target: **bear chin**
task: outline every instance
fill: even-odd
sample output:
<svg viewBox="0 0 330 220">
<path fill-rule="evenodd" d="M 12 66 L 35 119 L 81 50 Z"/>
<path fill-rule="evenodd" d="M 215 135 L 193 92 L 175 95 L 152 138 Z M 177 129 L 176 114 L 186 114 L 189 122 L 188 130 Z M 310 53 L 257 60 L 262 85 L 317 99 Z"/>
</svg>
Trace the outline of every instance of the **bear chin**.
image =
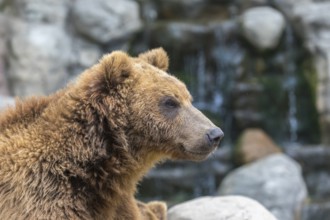
<svg viewBox="0 0 330 220">
<path fill-rule="evenodd" d="M 192 148 L 190 149 L 186 147 L 183 145 L 181 145 L 180 148 L 182 152 L 182 153 L 181 157 L 185 159 L 185 160 L 200 161 L 206 160 L 217 148 L 218 147 L 213 147 L 208 150 L 205 150 L 206 149 L 202 147 Z M 199 150 L 199 149 L 203 149 L 203 150 Z"/>
</svg>

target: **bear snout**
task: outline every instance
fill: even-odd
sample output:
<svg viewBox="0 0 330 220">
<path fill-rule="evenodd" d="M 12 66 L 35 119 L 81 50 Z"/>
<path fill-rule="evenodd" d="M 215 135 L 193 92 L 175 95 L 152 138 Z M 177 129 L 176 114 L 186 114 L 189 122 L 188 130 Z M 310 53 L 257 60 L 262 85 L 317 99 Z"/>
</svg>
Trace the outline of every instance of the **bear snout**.
<svg viewBox="0 0 330 220">
<path fill-rule="evenodd" d="M 206 135 L 208 139 L 210 145 L 213 146 L 218 146 L 221 140 L 224 136 L 224 134 L 222 130 L 220 128 L 216 127 L 217 128 L 213 128 L 207 131 Z"/>
</svg>

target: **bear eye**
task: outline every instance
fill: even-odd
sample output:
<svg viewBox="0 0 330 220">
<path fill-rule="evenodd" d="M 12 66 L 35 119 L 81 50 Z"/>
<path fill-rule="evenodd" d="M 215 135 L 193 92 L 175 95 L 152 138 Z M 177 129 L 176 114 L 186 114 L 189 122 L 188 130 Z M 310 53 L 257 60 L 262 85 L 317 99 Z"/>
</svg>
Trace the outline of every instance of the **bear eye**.
<svg viewBox="0 0 330 220">
<path fill-rule="evenodd" d="M 173 108 L 178 108 L 180 105 L 178 101 L 171 97 L 166 97 L 163 103 L 165 107 L 166 106 L 168 108 L 175 109 Z"/>
</svg>

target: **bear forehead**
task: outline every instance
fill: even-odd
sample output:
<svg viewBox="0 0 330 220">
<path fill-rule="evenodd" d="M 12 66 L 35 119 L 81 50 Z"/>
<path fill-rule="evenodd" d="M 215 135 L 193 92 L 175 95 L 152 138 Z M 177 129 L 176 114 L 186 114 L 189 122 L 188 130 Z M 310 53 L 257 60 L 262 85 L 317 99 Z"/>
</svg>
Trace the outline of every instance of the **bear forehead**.
<svg viewBox="0 0 330 220">
<path fill-rule="evenodd" d="M 175 77 L 160 69 L 149 64 L 145 63 L 135 63 L 134 66 L 139 79 L 140 77 L 139 83 L 143 90 L 152 90 L 156 91 L 156 94 L 160 94 L 169 96 L 173 96 L 183 102 L 192 103 L 192 97 L 188 91 L 184 83 Z"/>
</svg>

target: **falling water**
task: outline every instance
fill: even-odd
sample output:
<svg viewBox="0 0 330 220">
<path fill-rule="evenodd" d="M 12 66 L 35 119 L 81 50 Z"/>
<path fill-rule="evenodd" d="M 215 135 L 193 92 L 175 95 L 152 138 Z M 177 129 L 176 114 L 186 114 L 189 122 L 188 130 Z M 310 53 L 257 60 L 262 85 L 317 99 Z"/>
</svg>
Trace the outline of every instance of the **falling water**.
<svg viewBox="0 0 330 220">
<path fill-rule="evenodd" d="M 191 75 L 189 84 L 188 85 L 189 89 L 192 93 L 193 94 L 195 103 L 193 104 L 197 107 L 201 109 L 205 109 L 209 107 L 205 99 L 206 97 L 206 61 L 205 54 L 203 50 L 201 50 L 197 52 L 199 53 L 187 55 L 184 59 L 184 71 L 190 75 Z"/>
<path fill-rule="evenodd" d="M 289 109 L 288 111 L 289 117 L 288 115 L 290 138 L 290 142 L 296 142 L 297 140 L 297 135 L 298 125 L 297 114 L 296 101 L 295 86 L 291 86 L 293 87 L 289 87 L 288 92 L 289 105 Z"/>
<path fill-rule="evenodd" d="M 205 62 L 205 55 L 203 50 L 200 50 L 197 55 L 197 84 L 198 82 L 197 89 L 197 96 L 200 103 L 205 104 L 205 93 L 206 95 L 205 85 L 206 69 L 205 71 L 206 66 Z"/>
<path fill-rule="evenodd" d="M 294 75 L 296 70 L 296 67 L 293 60 L 293 53 L 294 47 L 293 49 L 294 42 L 292 30 L 289 26 L 286 31 L 286 40 L 287 58 L 286 73 L 288 76 L 287 83 L 286 83 L 288 95 L 288 114 L 289 134 L 289 138 L 290 142 L 296 142 L 298 138 L 297 134 L 298 128 L 297 110 L 296 87 L 296 83 L 297 85 L 296 79 Z"/>
<path fill-rule="evenodd" d="M 231 33 L 235 28 L 233 24 L 229 23 L 225 23 L 215 30 L 215 38 L 216 40 L 213 51 L 213 56 L 215 60 L 216 66 L 216 78 L 214 82 L 216 88 L 213 99 L 214 101 L 213 105 L 219 114 L 223 122 L 222 127 L 225 131 L 227 138 L 231 136 L 232 127 L 233 123 L 233 112 L 230 108 L 231 104 L 231 95 L 233 91 L 233 86 L 235 83 L 235 77 L 240 70 L 241 62 L 244 56 L 244 52 L 239 45 L 238 41 L 235 37 L 231 37 Z M 225 140 L 230 141 L 230 139 L 228 138 Z"/>
</svg>

